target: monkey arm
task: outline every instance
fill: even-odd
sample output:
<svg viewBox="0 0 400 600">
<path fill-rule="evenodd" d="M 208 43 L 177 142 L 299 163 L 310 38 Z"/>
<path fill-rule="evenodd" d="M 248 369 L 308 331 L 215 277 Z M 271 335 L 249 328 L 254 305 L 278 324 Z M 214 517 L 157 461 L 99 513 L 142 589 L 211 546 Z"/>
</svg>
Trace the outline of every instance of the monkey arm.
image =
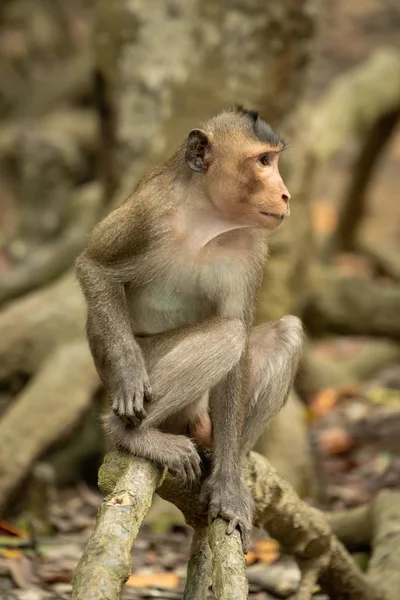
<svg viewBox="0 0 400 600">
<path fill-rule="evenodd" d="M 139 424 L 146 415 L 143 407 L 144 397 L 149 396 L 150 387 L 141 350 L 135 339 L 131 329 L 124 286 L 116 277 L 113 269 L 104 265 L 84 253 L 77 260 L 76 272 L 88 305 L 87 333 L 89 344 L 97 370 L 102 381 L 112 398 L 114 412 Z"/>
</svg>

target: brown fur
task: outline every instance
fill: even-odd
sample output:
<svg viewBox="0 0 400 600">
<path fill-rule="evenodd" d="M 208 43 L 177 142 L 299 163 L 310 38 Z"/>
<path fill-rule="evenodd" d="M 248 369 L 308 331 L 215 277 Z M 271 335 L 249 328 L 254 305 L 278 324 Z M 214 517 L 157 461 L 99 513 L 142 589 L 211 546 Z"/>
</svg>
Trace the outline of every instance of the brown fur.
<svg viewBox="0 0 400 600">
<path fill-rule="evenodd" d="M 100 376 L 113 401 L 113 411 L 105 419 L 105 430 L 115 442 L 136 454 L 165 465 L 188 481 L 200 475 L 200 459 L 189 433 L 197 443 L 214 446 L 214 465 L 212 475 L 204 484 L 203 495 L 213 517 L 220 515 L 229 521 L 229 531 L 239 526 L 245 548 L 249 540 L 252 512 L 250 496 L 240 477 L 240 462 L 267 422 L 285 401 L 297 367 L 301 345 L 301 326 L 295 316 L 252 329 L 254 308 L 267 252 L 265 230 L 277 228 L 288 213 L 289 194 L 279 174 L 277 161 L 284 142 L 254 113 L 238 109 L 221 113 L 189 134 L 188 140 L 172 157 L 141 180 L 131 196 L 94 229 L 87 249 L 77 261 L 77 273 L 88 304 L 88 340 Z"/>
</svg>

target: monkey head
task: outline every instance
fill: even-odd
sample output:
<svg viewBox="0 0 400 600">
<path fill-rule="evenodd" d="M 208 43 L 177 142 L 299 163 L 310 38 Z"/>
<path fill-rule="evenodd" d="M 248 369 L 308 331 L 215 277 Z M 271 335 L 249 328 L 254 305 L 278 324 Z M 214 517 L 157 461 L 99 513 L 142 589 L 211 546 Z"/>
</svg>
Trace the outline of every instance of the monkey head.
<svg viewBox="0 0 400 600">
<path fill-rule="evenodd" d="M 193 129 L 189 134 L 186 145 L 185 159 L 211 203 L 220 215 L 243 226 L 258 227 L 272 230 L 277 228 L 290 213 L 289 204 L 290 195 L 280 175 L 278 165 L 280 154 L 284 148 L 284 142 L 256 112 L 246 110 L 240 106 L 232 110 L 223 112 L 205 123 L 202 129 Z"/>
</svg>

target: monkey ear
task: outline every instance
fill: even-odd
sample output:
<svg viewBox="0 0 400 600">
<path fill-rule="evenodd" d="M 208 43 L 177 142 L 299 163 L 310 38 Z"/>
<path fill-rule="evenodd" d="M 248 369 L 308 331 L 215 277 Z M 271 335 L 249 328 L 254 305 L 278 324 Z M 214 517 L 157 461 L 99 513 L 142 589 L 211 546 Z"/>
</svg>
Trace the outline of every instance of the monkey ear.
<svg viewBox="0 0 400 600">
<path fill-rule="evenodd" d="M 199 129 L 195 129 L 190 132 L 188 136 L 185 157 L 186 162 L 193 171 L 200 172 L 205 172 L 208 167 L 208 163 L 210 143 L 209 139 L 206 133 Z"/>
</svg>

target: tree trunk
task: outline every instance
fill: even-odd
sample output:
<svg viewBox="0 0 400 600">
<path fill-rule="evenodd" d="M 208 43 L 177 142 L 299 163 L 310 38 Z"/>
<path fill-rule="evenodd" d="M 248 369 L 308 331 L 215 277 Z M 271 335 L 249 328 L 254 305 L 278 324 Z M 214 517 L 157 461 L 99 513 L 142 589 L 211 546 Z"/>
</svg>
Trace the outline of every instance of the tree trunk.
<svg viewBox="0 0 400 600">
<path fill-rule="evenodd" d="M 318 4 L 317 0 L 273 0 L 266 5 L 258 0 L 240 0 L 232 5 L 225 0 L 217 3 L 210 0 L 177 0 L 173 3 L 159 2 L 157 6 L 144 0 L 133 3 L 123 0 L 101 0 L 99 5 L 96 38 L 97 73 L 96 78 L 101 97 L 104 179 L 107 193 L 113 193 L 121 177 L 125 175 L 119 199 L 131 191 L 133 183 L 146 167 L 163 159 L 184 140 L 189 130 L 224 107 L 238 103 L 259 111 L 275 127 L 282 129 L 284 118 L 300 105 L 315 34 Z M 311 253 L 305 249 L 310 245 L 308 198 L 302 192 L 304 164 L 297 168 L 292 152 L 286 165 L 294 199 L 291 219 L 272 241 L 272 254 L 262 296 L 262 318 L 270 319 L 295 310 L 302 305 L 303 281 Z M 296 135 L 296 126 L 286 127 Z M 304 120 L 301 120 L 301 137 L 304 132 Z"/>
</svg>

